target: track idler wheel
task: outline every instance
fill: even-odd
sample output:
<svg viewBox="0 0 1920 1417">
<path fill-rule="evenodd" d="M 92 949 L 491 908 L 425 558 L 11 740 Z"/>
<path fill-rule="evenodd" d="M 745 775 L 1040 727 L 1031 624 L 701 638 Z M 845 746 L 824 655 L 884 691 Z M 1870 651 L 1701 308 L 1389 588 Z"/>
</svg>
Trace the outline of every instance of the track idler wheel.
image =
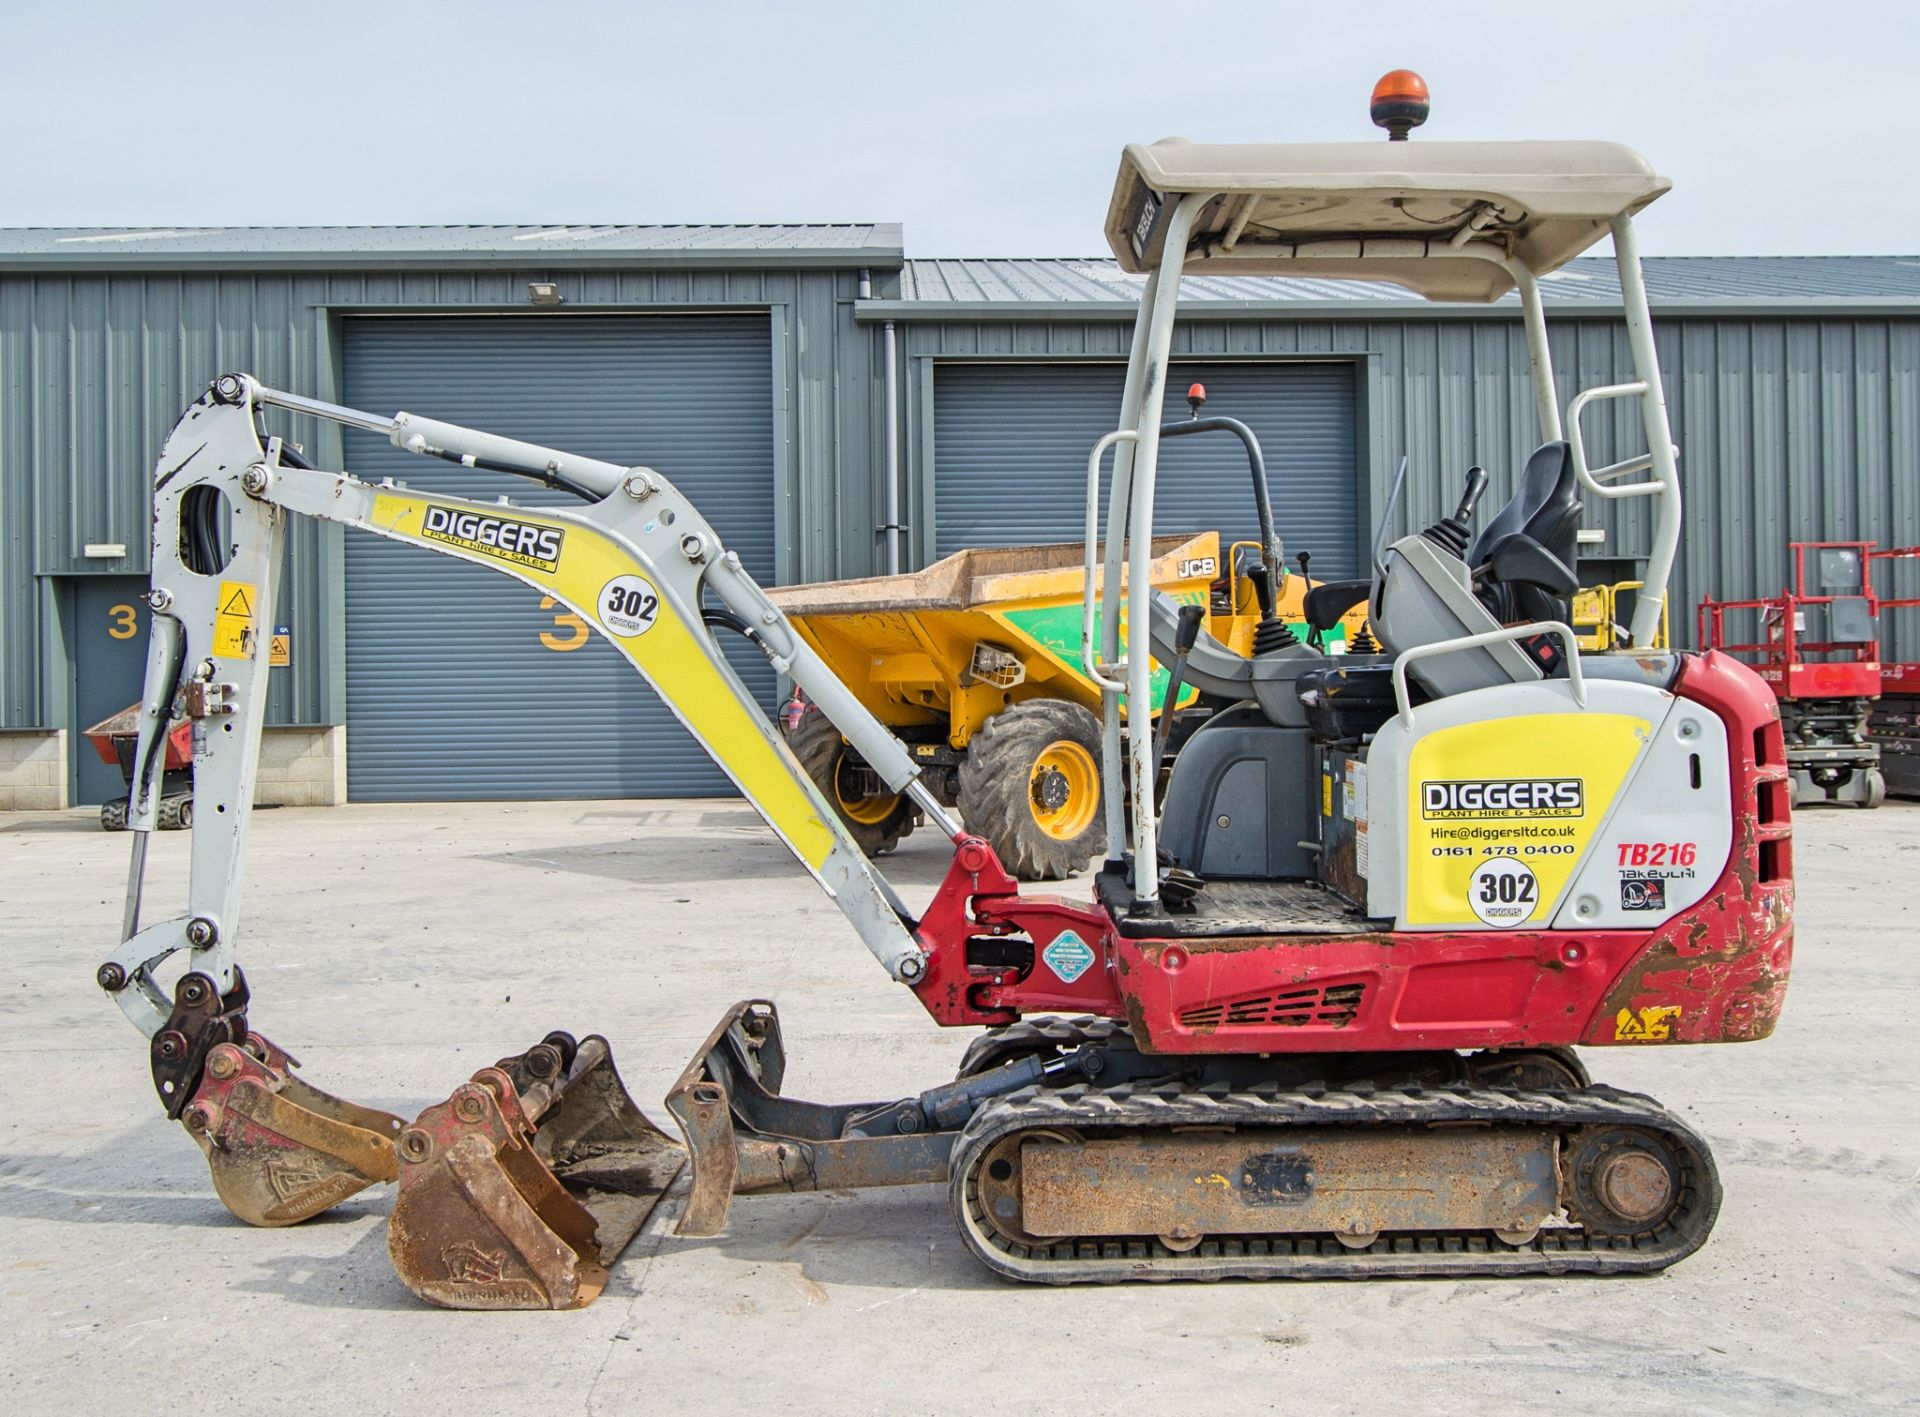
<svg viewBox="0 0 1920 1417">
<path fill-rule="evenodd" d="M 604 1039 L 593 1036 L 576 1046 L 570 1036 L 557 1033 L 520 1055 L 479 1071 L 444 1102 L 426 1110 L 398 1136 L 399 1192 L 389 1226 L 389 1252 L 399 1276 L 416 1295 L 439 1306 L 461 1309 L 567 1309 L 585 1306 L 605 1288 L 608 1272 L 685 1164 L 685 1150 L 640 1114 L 617 1075 Z"/>
<path fill-rule="evenodd" d="M 1683 1201 L 1683 1164 L 1663 1137 L 1635 1128 L 1586 1128 L 1571 1139 L 1562 1158 L 1568 1215 L 1592 1235 L 1629 1238 L 1653 1233 L 1670 1218 Z"/>
</svg>

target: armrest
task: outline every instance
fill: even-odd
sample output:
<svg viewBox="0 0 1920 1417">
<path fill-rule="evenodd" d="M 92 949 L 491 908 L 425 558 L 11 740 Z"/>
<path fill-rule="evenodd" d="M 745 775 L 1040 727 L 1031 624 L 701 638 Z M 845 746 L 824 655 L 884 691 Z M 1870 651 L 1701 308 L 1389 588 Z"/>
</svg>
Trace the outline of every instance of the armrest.
<svg viewBox="0 0 1920 1417">
<path fill-rule="evenodd" d="M 1317 631 L 1326 632 L 1348 611 L 1368 598 L 1372 587 L 1371 580 L 1350 581 L 1326 583 L 1308 590 L 1303 601 L 1304 615 L 1308 624 Z"/>
</svg>

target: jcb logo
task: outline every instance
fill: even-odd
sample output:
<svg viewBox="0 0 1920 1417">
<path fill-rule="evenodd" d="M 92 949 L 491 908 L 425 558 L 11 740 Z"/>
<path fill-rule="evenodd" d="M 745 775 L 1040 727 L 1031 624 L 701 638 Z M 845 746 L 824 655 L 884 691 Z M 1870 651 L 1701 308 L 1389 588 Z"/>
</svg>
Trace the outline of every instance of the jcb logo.
<svg viewBox="0 0 1920 1417">
<path fill-rule="evenodd" d="M 1183 560 L 1178 564 L 1177 572 L 1178 578 L 1185 579 L 1204 577 L 1211 578 L 1217 574 L 1217 560 L 1213 557 L 1202 557 Z"/>
</svg>

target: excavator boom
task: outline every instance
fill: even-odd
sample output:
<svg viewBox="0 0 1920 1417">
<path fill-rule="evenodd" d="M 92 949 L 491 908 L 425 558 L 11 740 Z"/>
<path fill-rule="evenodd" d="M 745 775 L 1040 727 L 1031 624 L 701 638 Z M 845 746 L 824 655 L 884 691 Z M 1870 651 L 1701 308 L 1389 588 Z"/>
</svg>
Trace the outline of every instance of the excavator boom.
<svg viewBox="0 0 1920 1417">
<path fill-rule="evenodd" d="M 668 478 L 406 414 L 385 418 L 265 388 L 246 375 L 223 376 L 183 415 L 165 443 L 156 472 L 150 647 L 129 816 L 133 843 L 122 941 L 96 977 L 148 1039 L 154 1084 L 167 1115 L 182 1122 L 207 1154 L 216 1190 L 236 1215 L 260 1226 L 297 1223 L 376 1182 L 399 1180 L 392 1250 L 403 1275 L 425 1298 L 466 1307 L 565 1306 L 590 1301 L 610 1264 L 683 1164 L 683 1150 L 644 1118 L 621 1088 L 604 1041 L 556 1035 L 478 1075 L 414 1123 L 334 1097 L 294 1075 L 295 1060 L 249 1026 L 247 981 L 238 961 L 244 865 L 266 702 L 268 641 L 288 513 L 319 517 L 481 565 L 542 589 L 603 634 L 652 686 L 842 910 L 876 959 L 901 982 L 921 979 L 926 965 L 902 901 L 854 843 L 721 653 L 714 626 L 741 631 L 824 708 L 888 785 L 959 837 L 903 748 L 842 686 Z M 404 450 L 541 481 L 579 495 L 579 510 L 477 502 L 315 469 L 260 423 L 271 406 L 383 434 Z M 177 703 L 193 724 L 195 805 L 187 909 L 179 917 L 142 925 L 146 848 L 158 811 L 158 758 Z M 185 966 L 169 991 L 160 972 L 179 956 Z M 613 1156 L 621 1179 L 605 1185 Z"/>
</svg>

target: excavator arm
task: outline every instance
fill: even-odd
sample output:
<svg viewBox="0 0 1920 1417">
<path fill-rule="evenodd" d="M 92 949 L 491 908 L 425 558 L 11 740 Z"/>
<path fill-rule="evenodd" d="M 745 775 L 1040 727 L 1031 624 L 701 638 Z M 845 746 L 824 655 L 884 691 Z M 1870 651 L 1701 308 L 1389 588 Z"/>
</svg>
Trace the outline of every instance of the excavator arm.
<svg viewBox="0 0 1920 1417">
<path fill-rule="evenodd" d="M 720 651 L 708 619 L 742 631 L 811 696 L 891 789 L 908 795 L 958 843 L 963 833 L 921 783 L 908 753 L 825 667 L 692 504 L 659 472 L 594 460 L 403 413 L 383 418 L 281 392 L 238 374 L 221 377 L 180 419 L 164 444 L 155 476 L 150 645 L 128 822 L 134 834 L 122 940 L 96 977 L 148 1039 L 154 1083 L 167 1116 L 182 1121 L 207 1155 L 218 1194 L 237 1215 L 262 1226 L 299 1222 L 379 1180 L 401 1181 L 392 1237 L 396 1260 L 426 1297 L 457 1304 L 582 1304 L 682 1163 L 683 1151 L 634 1109 L 611 1069 L 604 1041 L 557 1034 L 482 1074 L 414 1122 L 335 1098 L 294 1076 L 295 1060 L 248 1025 L 249 990 L 238 960 L 245 854 L 266 705 L 269 636 L 288 514 L 318 517 L 481 565 L 541 589 L 598 631 L 635 667 L 844 912 L 876 959 L 901 983 L 925 982 L 928 965 L 911 914 L 854 842 Z M 421 492 L 315 468 L 259 423 L 271 406 L 386 435 L 402 450 L 539 481 L 577 494 L 580 508 L 532 508 Z M 165 731 L 180 711 L 193 723 L 194 803 L 187 909 L 176 918 L 142 924 L 147 840 L 156 823 Z M 616 1191 L 566 1181 L 570 1168 L 600 1174 L 616 1154 L 626 1178 Z"/>
<path fill-rule="evenodd" d="M 580 615 L 634 666 L 846 914 L 867 946 L 894 978 L 911 984 L 925 967 L 907 910 L 853 841 L 721 653 L 701 608 L 709 594 L 822 709 L 894 791 L 908 794 L 957 840 L 960 830 L 918 781 L 919 771 L 897 740 L 847 691 L 765 595 L 695 507 L 656 471 L 618 466 L 403 413 L 387 419 L 264 388 L 245 375 L 220 379 L 178 422 L 162 450 L 156 480 L 152 586 L 153 625 L 129 822 L 134 834 L 123 943 L 99 972 L 102 983 L 149 1038 L 162 1033 L 176 1004 L 156 981 L 156 967 L 179 953 L 224 996 L 235 990 L 244 857 L 266 702 L 268 647 L 287 513 L 334 521 L 486 567 L 538 588 Z M 258 414 L 273 405 L 384 434 L 403 450 L 532 478 L 574 491 L 586 503 L 578 510 L 477 502 L 310 468 L 278 438 L 262 436 Z M 176 698 L 194 724 L 194 819 L 187 913 L 141 928 L 145 845 L 158 813 L 158 774 L 152 771 Z"/>
</svg>

